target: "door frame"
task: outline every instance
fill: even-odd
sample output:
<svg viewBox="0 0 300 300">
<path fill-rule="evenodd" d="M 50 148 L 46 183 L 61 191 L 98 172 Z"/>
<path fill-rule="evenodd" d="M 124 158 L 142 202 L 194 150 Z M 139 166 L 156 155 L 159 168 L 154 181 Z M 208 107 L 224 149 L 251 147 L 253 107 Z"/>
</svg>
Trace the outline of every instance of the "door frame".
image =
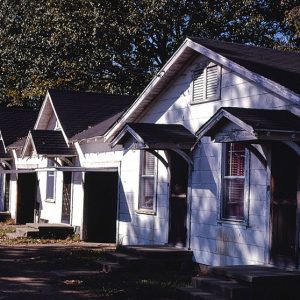
<svg viewBox="0 0 300 300">
<path fill-rule="evenodd" d="M 87 231 L 87 213 L 86 209 L 85 195 L 86 173 L 105 173 L 110 172 L 117 173 L 118 178 L 117 183 L 117 189 L 116 194 L 117 192 L 116 198 L 117 196 L 116 203 L 116 234 L 115 239 L 117 245 L 119 238 L 119 223 L 120 201 L 120 195 L 121 173 L 121 166 L 119 165 L 115 167 L 114 166 L 110 167 L 90 169 L 86 170 L 83 174 L 82 188 L 83 192 L 83 197 L 82 218 L 80 236 L 81 240 L 84 240 L 88 238 Z"/>
<path fill-rule="evenodd" d="M 170 244 L 171 228 L 172 230 L 171 224 L 172 212 L 171 208 L 172 190 L 171 192 L 172 184 L 172 164 L 171 159 L 172 161 L 172 155 L 178 156 L 181 159 L 182 163 L 186 164 L 185 169 L 186 167 L 186 197 L 185 202 L 186 200 L 185 222 L 186 231 L 185 242 L 182 248 L 189 248 L 190 246 L 190 233 L 191 219 L 190 186 L 190 180 L 191 166 L 189 162 L 180 154 L 175 151 L 170 150 L 172 151 L 168 151 L 168 161 L 169 159 L 168 168 L 169 185 L 168 198 L 169 211 L 168 230 L 167 243 Z"/>
<path fill-rule="evenodd" d="M 267 171 L 269 195 L 269 206 L 268 210 L 269 214 L 269 240 L 268 263 L 272 265 L 276 265 L 276 262 L 274 262 L 272 257 L 273 255 L 272 251 L 273 243 L 273 217 L 272 204 L 274 197 L 273 193 L 272 178 L 273 178 L 272 173 L 273 148 L 273 147 L 277 145 L 271 144 L 269 148 L 268 162 L 267 167 L 268 165 Z M 289 265 L 286 267 L 290 267 L 294 269 L 298 268 L 299 264 L 299 254 L 298 247 L 299 249 L 300 219 L 300 158 L 297 152 L 293 148 L 288 146 L 286 143 L 281 143 L 283 144 L 297 155 L 297 174 L 296 197 L 296 203 L 297 205 L 296 210 L 296 214 L 295 219 L 296 217 L 295 240 L 295 254 L 293 258 L 294 264 Z"/>
</svg>

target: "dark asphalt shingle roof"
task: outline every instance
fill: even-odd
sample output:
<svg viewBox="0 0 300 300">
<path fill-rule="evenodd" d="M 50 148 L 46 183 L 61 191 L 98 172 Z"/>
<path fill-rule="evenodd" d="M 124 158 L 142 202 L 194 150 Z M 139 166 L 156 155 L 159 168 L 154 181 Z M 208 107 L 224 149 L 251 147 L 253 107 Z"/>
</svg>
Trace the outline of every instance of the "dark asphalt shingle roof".
<svg viewBox="0 0 300 300">
<path fill-rule="evenodd" d="M 49 130 L 30 130 L 34 145 L 38 155 L 74 155 L 74 150 L 68 147 L 61 131 Z"/>
<path fill-rule="evenodd" d="M 196 136 L 187 129 L 182 125 L 178 124 L 164 124 L 142 123 L 128 123 L 127 125 L 131 128 L 143 139 L 146 144 L 158 144 L 162 143 L 169 144 L 167 143 L 176 144 L 188 144 L 192 145 L 196 140 Z"/>
<path fill-rule="evenodd" d="M 241 120 L 245 123 L 250 125 L 254 130 L 258 131 L 262 130 L 273 131 L 295 131 L 300 132 L 300 118 L 292 113 L 286 110 L 276 110 L 258 109 L 242 108 L 228 107 L 224 107 L 220 109 L 228 112 Z"/>
<path fill-rule="evenodd" d="M 108 130 L 112 125 L 112 122 L 105 122 L 108 120 L 114 120 L 114 116 L 119 116 L 120 113 L 125 111 L 134 101 L 136 97 L 120 95 L 111 95 L 89 92 L 68 91 L 58 90 L 49 90 L 49 92 L 57 114 L 65 133 L 69 139 L 81 132 L 89 129 L 101 123 L 103 125 L 98 127 L 101 135 Z"/>
<path fill-rule="evenodd" d="M 0 107 L 0 128 L 3 138 L 6 147 L 21 138 L 27 135 L 29 130 L 33 128 L 38 115 L 38 111 L 34 111 L 34 110 L 22 108 L 6 107 Z"/>
<path fill-rule="evenodd" d="M 300 52 L 294 52 L 274 50 L 275 49 L 252 46 L 234 43 L 219 41 L 194 37 L 188 37 L 193 41 L 209 49 L 246 68 L 249 70 L 265 77 L 284 86 L 298 94 L 300 94 Z"/>
</svg>

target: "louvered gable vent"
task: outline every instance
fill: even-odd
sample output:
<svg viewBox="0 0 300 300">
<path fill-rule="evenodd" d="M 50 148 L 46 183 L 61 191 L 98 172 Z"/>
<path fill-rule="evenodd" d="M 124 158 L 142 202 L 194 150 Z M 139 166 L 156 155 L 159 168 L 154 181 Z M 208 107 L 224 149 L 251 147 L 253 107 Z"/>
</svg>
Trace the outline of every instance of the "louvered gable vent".
<svg viewBox="0 0 300 300">
<path fill-rule="evenodd" d="M 210 64 L 205 68 L 199 69 L 195 71 L 193 77 L 193 97 L 192 101 L 195 103 L 219 99 L 220 93 L 220 67 L 214 64 Z"/>
</svg>

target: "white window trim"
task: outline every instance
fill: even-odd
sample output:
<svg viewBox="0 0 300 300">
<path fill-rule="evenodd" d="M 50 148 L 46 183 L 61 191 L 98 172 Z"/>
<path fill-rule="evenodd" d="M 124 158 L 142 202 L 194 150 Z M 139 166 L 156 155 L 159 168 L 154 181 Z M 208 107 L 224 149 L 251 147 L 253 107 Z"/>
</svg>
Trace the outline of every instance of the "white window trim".
<svg viewBox="0 0 300 300">
<path fill-rule="evenodd" d="M 250 194 L 250 163 L 251 155 L 249 150 L 245 147 L 245 164 L 244 187 L 244 219 L 240 220 L 232 218 L 223 218 L 224 192 L 224 187 L 223 183 L 224 181 L 226 153 L 226 144 L 224 143 L 222 144 L 221 163 L 221 175 L 220 182 L 221 184 L 219 196 L 218 220 L 217 220 L 219 224 L 226 223 L 239 224 L 244 226 L 249 227 L 249 216 Z M 229 178 L 228 176 L 225 177 Z"/>
<path fill-rule="evenodd" d="M 57 175 L 55 170 L 51 171 L 47 171 L 46 174 L 46 202 L 55 203 L 56 201 L 56 182 L 57 178 L 56 174 Z M 48 187 L 48 180 L 49 172 L 53 172 L 53 198 L 48 197 L 47 193 Z M 49 160 L 48 162 L 48 166 L 50 167 L 52 167 L 52 164 L 49 166 Z"/>
<path fill-rule="evenodd" d="M 147 150 L 141 150 L 140 153 L 140 162 L 139 181 L 139 191 L 137 209 L 134 211 L 138 214 L 156 215 L 156 211 L 157 203 L 156 205 L 157 199 L 157 189 L 158 161 L 156 157 L 154 155 L 154 160 L 155 167 L 154 171 L 155 175 L 144 175 L 143 172 L 143 168 L 144 152 Z M 142 189 L 143 191 L 142 184 L 142 178 L 154 178 L 154 182 L 153 203 L 153 207 L 150 209 L 145 208 L 141 208 L 140 205 L 141 199 L 143 196 Z"/>
<path fill-rule="evenodd" d="M 192 84 L 191 103 L 192 105 L 196 104 L 200 104 L 209 102 L 219 100 L 221 96 L 221 83 L 222 75 L 221 77 L 222 71 L 220 70 L 222 70 L 221 66 L 216 64 L 216 63 L 211 62 L 207 64 L 201 63 L 197 68 L 192 71 Z M 217 75 L 218 79 L 217 92 L 215 96 L 206 98 L 207 78 L 207 68 L 214 67 L 212 66 L 217 66 Z M 203 69 L 204 75 L 203 82 L 204 80 L 203 89 L 203 94 L 205 97 L 201 100 L 194 100 L 194 84 L 195 80 L 194 79 L 194 74 L 199 71 Z"/>
</svg>

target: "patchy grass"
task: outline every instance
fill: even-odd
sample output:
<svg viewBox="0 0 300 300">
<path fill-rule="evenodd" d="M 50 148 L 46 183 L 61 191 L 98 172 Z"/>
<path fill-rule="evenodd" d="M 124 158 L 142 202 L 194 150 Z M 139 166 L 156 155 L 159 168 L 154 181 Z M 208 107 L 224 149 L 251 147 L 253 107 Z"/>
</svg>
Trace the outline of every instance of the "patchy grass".
<svg viewBox="0 0 300 300">
<path fill-rule="evenodd" d="M 8 233 L 12 233 L 16 231 L 16 230 L 15 226 L 8 225 L 4 225 L 2 221 L 0 224 L 0 241 L 5 240 L 7 239 L 6 234 Z"/>
<path fill-rule="evenodd" d="M 181 287 L 190 286 L 191 277 L 185 276 L 178 276 L 178 273 L 174 272 L 163 272 L 158 275 L 144 274 L 146 275 L 128 273 L 130 274 L 124 274 L 120 277 L 113 277 L 109 275 L 103 275 L 103 274 L 89 278 L 84 277 L 80 278 L 74 278 L 72 282 L 78 282 L 78 285 L 74 284 L 74 288 L 79 290 L 86 289 L 93 290 L 99 298 L 112 299 L 177 299 L 176 288 Z"/>
</svg>

